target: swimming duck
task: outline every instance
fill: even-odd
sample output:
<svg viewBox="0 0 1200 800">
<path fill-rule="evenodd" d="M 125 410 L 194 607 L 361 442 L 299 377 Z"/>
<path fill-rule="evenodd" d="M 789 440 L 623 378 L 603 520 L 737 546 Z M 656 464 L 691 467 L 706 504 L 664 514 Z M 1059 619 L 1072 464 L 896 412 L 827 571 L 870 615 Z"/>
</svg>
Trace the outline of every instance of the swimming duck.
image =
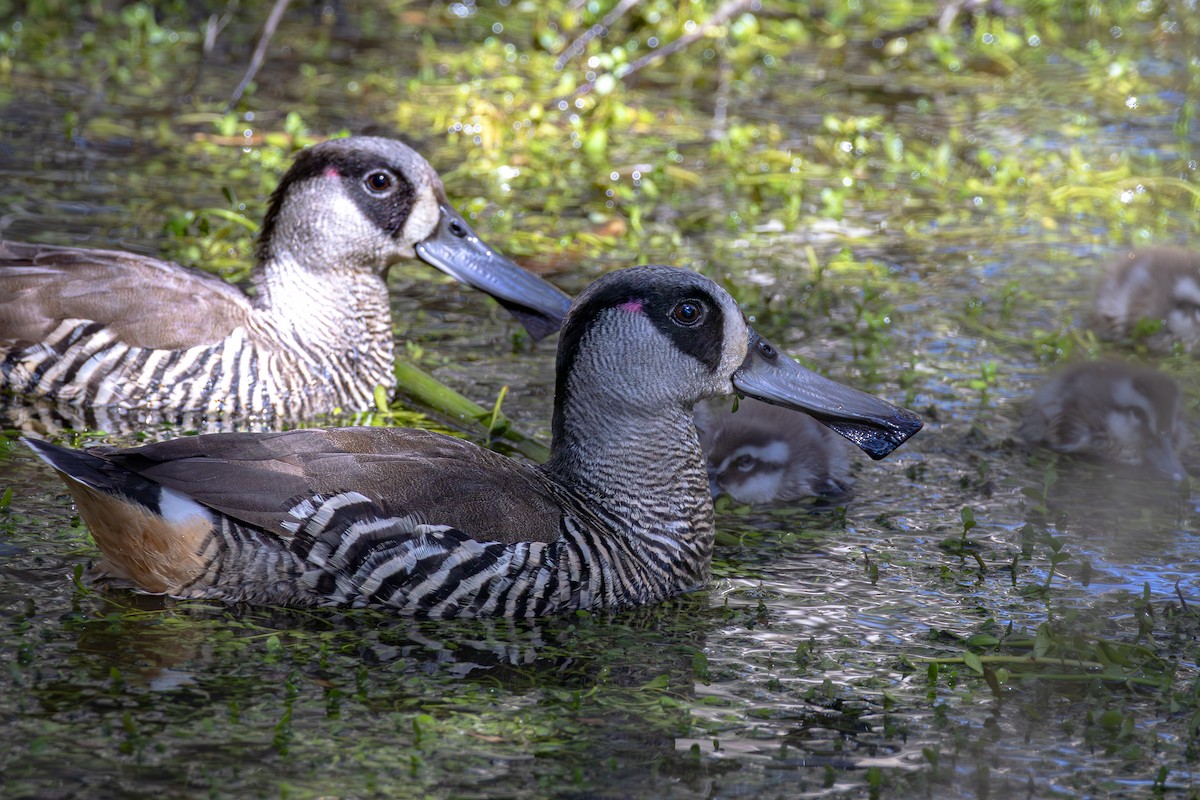
<svg viewBox="0 0 1200 800">
<path fill-rule="evenodd" d="M 852 484 L 848 443 L 812 417 L 750 398 L 739 400 L 735 411 L 725 400 L 707 401 L 696 406 L 696 423 L 714 498 L 724 493 L 738 503 L 760 504 L 790 501 L 817 496 L 833 496 L 845 493 Z"/>
<path fill-rule="evenodd" d="M 1162 324 L 1158 330 L 1147 335 L 1143 340 L 1153 353 L 1169 353 L 1176 342 L 1187 352 L 1196 352 L 1200 347 L 1200 254 L 1173 248 L 1160 247 L 1125 252 L 1112 262 L 1098 290 L 1095 305 L 1095 326 L 1099 333 L 1109 338 L 1128 339 L 1142 321 Z"/>
<path fill-rule="evenodd" d="M 357 410 L 372 406 L 375 386 L 393 387 L 393 335 L 386 278 L 391 265 L 415 257 L 496 298 L 538 339 L 557 330 L 570 303 L 567 296 L 484 245 L 447 200 L 439 177 L 423 157 L 399 141 L 375 137 L 353 137 L 325 142 L 300 152 L 272 195 L 257 244 L 252 298 L 212 275 L 133 253 L 0 241 L 0 389 L 70 405 L 215 412 L 297 418 L 336 409 Z"/>
<path fill-rule="evenodd" d="M 29 446 L 61 473 L 104 555 L 103 572 L 149 591 L 181 597 L 292 605 L 380 606 L 427 617 L 492 616 L 528 617 L 580 609 L 613 609 L 654 602 L 705 583 L 714 539 L 713 507 L 692 411 L 701 399 L 737 392 L 811 414 L 879 459 L 915 433 L 923 423 L 911 412 L 817 375 L 786 357 L 749 327 L 739 307 L 719 285 L 689 270 L 648 265 L 610 273 L 591 284 L 575 301 L 562 330 L 557 354 L 551 456 L 545 465 L 531 467 L 459 439 L 424 431 L 389 428 L 302 429 L 268 434 L 228 433 L 179 438 L 138 448 L 77 451 L 27 439 Z"/>
<path fill-rule="evenodd" d="M 1180 460 L 1180 451 L 1187 446 L 1188 434 L 1183 417 L 1181 392 L 1177 382 L 1157 370 L 1114 361 L 1091 361 L 1066 367 L 1046 380 L 1026 406 L 1018 434 L 1026 442 L 1058 451 L 1116 463 L 1145 466 L 1172 480 L 1182 480 L 1188 475 Z"/>
</svg>

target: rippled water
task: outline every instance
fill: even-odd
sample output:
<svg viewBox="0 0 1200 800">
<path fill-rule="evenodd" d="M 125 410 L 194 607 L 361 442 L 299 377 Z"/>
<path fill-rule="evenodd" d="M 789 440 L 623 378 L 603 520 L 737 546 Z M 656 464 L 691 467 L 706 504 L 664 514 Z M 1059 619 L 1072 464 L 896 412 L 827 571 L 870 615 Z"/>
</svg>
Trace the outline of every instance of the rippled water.
<svg viewBox="0 0 1200 800">
<path fill-rule="evenodd" d="M 757 300 L 804 297 L 814 280 L 803 254 L 810 245 L 822 263 L 853 262 L 821 279 L 833 301 L 747 307 L 773 339 L 828 373 L 926 413 L 927 429 L 884 462 L 857 465 L 858 484 L 845 506 L 746 510 L 723 506 L 711 589 L 636 613 L 516 623 L 417 623 L 377 614 L 235 609 L 92 592 L 75 571 L 98 557 L 59 483 L 15 443 L 0 458 L 0 490 L 12 489 L 11 505 L 0 514 L 0 656 L 6 668 L 0 712 L 11 746 L 0 757 L 1 797 L 380 796 L 756 797 L 847 796 L 1129 796 L 1149 793 L 1155 780 L 1191 794 L 1194 741 L 1190 715 L 1151 691 L 1013 678 L 998 695 L 962 665 L 931 680 L 924 657 L 958 656 L 972 634 L 1032 633 L 1046 620 L 1128 642 L 1136 635 L 1143 591 L 1156 611 L 1149 634 L 1169 644 L 1168 604 L 1200 601 L 1196 501 L 1192 493 L 1095 466 L 1055 463 L 1058 479 L 1037 509 L 1050 459 L 1012 444 L 1017 408 L 1045 369 L 1032 336 L 1084 319 L 1100 264 L 1115 247 L 1151 232 L 1155 243 L 1187 245 L 1195 206 L 1166 197 L 1154 231 L 1089 226 L 1087 218 L 1033 219 L 921 183 L 890 186 L 897 212 L 848 208 L 838 221 L 806 209 L 812 225 L 727 229 L 723 193 L 702 187 L 677 213 L 711 221 L 635 253 L 614 250 L 551 276 L 570 292 L 625 260 L 691 263 L 736 285 L 767 285 Z M 196 162 L 147 131 L 170 120 L 166 92 L 100 93 L 74 74 L 33 79 L 18 71 L 0 97 L 0 236 L 161 252 L 162 226 L 171 212 L 220 204 L 231 163 L 248 167 L 234 191 L 251 191 L 258 180 L 253 149 Z M 802 153 L 825 118 L 882 114 L 911 137 L 947 137 L 953 127 L 1032 162 L 1077 147 L 1095 161 L 1120 152 L 1138 170 L 1195 159 L 1197 135 L 1178 136 L 1168 116 L 1127 116 L 1119 103 L 1072 89 L 1084 68 L 1052 59 L 968 90 L 881 77 L 868 62 L 833 70 L 813 53 L 797 52 L 760 85 L 740 85 L 728 104 L 730 120 L 781 127 Z M 546 437 L 553 385 L 551 347 L 511 353 L 512 325 L 494 305 L 414 267 L 396 271 L 393 283 L 399 333 L 437 355 L 434 374 L 481 402 L 510 385 L 506 410 L 524 429 Z M 334 39 L 330 83 L 289 88 L 286 55 L 269 63 L 258 100 L 268 121 L 298 103 L 313 130 L 395 130 L 384 97 L 352 103 L 338 87 L 374 69 L 416 70 L 415 58 L 377 41 Z M 1185 60 L 1159 46 L 1142 59 L 1142 91 L 1196 103 Z M 455 173 L 456 146 L 433 131 L 405 131 L 442 171 L 455 200 L 480 189 L 480 177 Z M 1182 692 L 1197 680 L 1194 642 L 1178 641 L 1175 686 Z M 983 564 L 942 545 L 961 536 L 964 506 L 979 524 L 969 533 Z M 1051 572 L 1049 544 L 1029 537 L 1027 524 L 1058 537 L 1070 557 Z M 493 202 L 477 221 L 482 235 L 504 250 L 503 229 Z M 653 108 L 673 104 L 680 89 L 647 82 L 640 100 Z M 512 228 L 556 223 L 543 207 L 522 214 L 514 195 Z M 704 138 L 675 131 L 692 167 L 708 159 Z M 890 318 L 877 336 L 855 319 L 854 300 Z M 1119 734 L 1096 722 L 1112 708 L 1128 715 L 1134 729 Z M 862 269 L 892 285 L 883 300 L 867 300 Z M 238 61 L 213 65 L 206 80 L 233 85 Z M 76 127 L 79 117 L 112 117 L 114 130 Z M 1195 406 L 1195 371 L 1173 363 Z M 985 391 L 970 385 L 991 362 L 997 376 Z M 645 153 L 661 153 L 659 133 L 646 132 Z M 704 88 L 686 99 L 705 108 Z"/>
</svg>

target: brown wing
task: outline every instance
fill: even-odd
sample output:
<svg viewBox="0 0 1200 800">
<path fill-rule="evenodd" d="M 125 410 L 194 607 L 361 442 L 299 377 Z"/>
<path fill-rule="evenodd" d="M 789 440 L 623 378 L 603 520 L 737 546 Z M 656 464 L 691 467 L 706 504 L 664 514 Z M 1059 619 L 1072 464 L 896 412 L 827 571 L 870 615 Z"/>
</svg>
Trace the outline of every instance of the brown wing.
<svg viewBox="0 0 1200 800">
<path fill-rule="evenodd" d="M 241 292 L 218 278 L 180 265 L 131 253 L 0 241 L 0 338 L 18 342 L 19 346 L 41 342 L 65 319 L 89 320 L 106 325 L 119 340 L 136 347 L 152 349 L 177 349 L 219 342 L 253 313 L 249 301 Z"/>
<path fill-rule="evenodd" d="M 551 541 L 559 536 L 563 502 L 540 471 L 462 440 L 427 431 L 379 428 L 342 428 L 338 429 L 305 429 L 273 434 L 220 434 L 176 439 L 152 445 L 107 453 L 108 459 L 237 520 L 282 535 L 284 523 L 292 520 L 287 511 L 305 498 L 356 490 L 376 502 L 388 515 L 414 516 L 424 523 L 450 525 L 481 541 Z"/>
</svg>

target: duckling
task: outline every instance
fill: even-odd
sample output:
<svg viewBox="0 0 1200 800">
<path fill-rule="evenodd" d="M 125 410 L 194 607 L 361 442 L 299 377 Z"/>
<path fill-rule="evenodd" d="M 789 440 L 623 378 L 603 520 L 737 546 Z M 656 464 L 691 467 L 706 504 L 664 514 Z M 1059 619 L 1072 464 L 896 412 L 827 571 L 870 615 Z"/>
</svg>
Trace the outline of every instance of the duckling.
<svg viewBox="0 0 1200 800">
<path fill-rule="evenodd" d="M 559 337 L 550 459 L 541 467 L 520 463 L 471 443 L 426 431 L 389 428 L 300 429 L 265 434 L 227 433 L 179 438 L 137 448 L 77 450 L 26 440 L 64 479 L 105 557 L 103 572 L 148 591 L 180 597 L 305 606 L 376 606 L 425 617 L 536 616 L 581 609 L 616 609 L 654 602 L 705 584 L 714 541 L 713 505 L 692 414 L 697 401 L 735 392 L 808 413 L 879 459 L 913 435 L 923 425 L 916 414 L 807 371 L 752 330 L 735 301 L 716 283 L 686 269 L 647 265 L 608 273 L 593 283 L 575 300 Z"/>
<path fill-rule="evenodd" d="M 709 401 L 696 406 L 696 421 L 701 447 L 705 454 L 711 490 L 714 497 L 725 494 L 739 503 L 752 504 L 785 502 L 816 496 L 832 496 L 844 494 L 852 484 L 848 443 L 810 416 L 749 398 L 738 401 L 736 412 L 724 401 Z"/>
<path fill-rule="evenodd" d="M 1157 370 L 1113 361 L 1094 361 L 1074 364 L 1051 376 L 1037 391 L 1025 409 L 1018 436 L 1030 444 L 1040 445 L 1062 453 L 1075 454 L 1115 463 L 1145 466 L 1174 481 L 1183 480 L 1187 475 L 1180 458 L 1180 451 L 1186 447 L 1189 437 L 1183 417 L 1181 392 L 1177 382 Z"/>
<path fill-rule="evenodd" d="M 386 279 L 390 266 L 404 259 L 420 259 L 497 299 L 538 339 L 557 330 L 569 304 L 568 296 L 512 263 L 484 244 L 447 200 L 439 177 L 424 158 L 401 142 L 374 136 L 331 140 L 300 152 L 272 195 L 257 244 L 252 298 L 212 275 L 133 253 L 0 241 L 0 390 L 77 407 L 103 406 L 299 418 L 340 408 L 349 411 L 371 407 L 376 386 L 393 388 L 393 335 Z"/>
<path fill-rule="evenodd" d="M 1143 339 L 1150 351 L 1162 354 L 1169 353 L 1176 342 L 1187 352 L 1196 352 L 1200 343 L 1200 254 L 1179 249 L 1162 247 L 1125 252 L 1110 264 L 1107 275 L 1099 287 L 1095 304 L 1095 329 L 1106 338 L 1125 339 L 1131 337 L 1140 321 L 1161 322 L 1161 328 Z"/>
</svg>

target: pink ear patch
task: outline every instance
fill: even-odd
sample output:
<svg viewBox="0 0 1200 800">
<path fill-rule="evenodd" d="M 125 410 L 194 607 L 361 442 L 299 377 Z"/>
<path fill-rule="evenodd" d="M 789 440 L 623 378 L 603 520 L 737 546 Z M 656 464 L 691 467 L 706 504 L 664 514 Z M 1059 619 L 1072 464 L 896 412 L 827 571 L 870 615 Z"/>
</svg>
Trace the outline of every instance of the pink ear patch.
<svg viewBox="0 0 1200 800">
<path fill-rule="evenodd" d="M 619 305 L 618 308 L 629 313 L 641 313 L 644 307 L 644 302 L 641 300 L 633 299 Z"/>
<path fill-rule="evenodd" d="M 328 178 L 337 178 L 341 176 L 337 169 L 331 166 L 327 166 L 324 170 L 323 175 Z"/>
</svg>

